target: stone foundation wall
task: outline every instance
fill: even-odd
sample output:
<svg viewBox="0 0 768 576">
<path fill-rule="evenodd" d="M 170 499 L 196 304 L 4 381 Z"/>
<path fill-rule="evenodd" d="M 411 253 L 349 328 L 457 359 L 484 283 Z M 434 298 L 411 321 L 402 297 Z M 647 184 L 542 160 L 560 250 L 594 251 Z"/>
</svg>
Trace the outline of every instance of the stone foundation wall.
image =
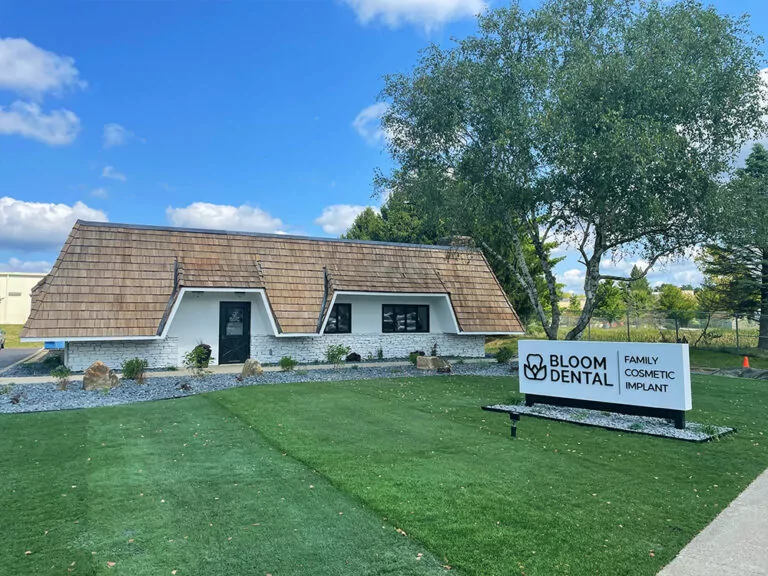
<svg viewBox="0 0 768 576">
<path fill-rule="evenodd" d="M 178 338 L 169 337 L 163 340 L 132 340 L 110 341 L 83 341 L 67 342 L 65 350 L 65 363 L 72 371 L 82 371 L 88 368 L 94 361 L 101 361 L 112 369 L 119 370 L 123 361 L 137 357 L 147 360 L 150 368 L 161 368 L 178 365 Z"/>
<path fill-rule="evenodd" d="M 319 337 L 279 337 L 264 335 L 251 335 L 251 357 L 263 363 L 276 363 L 284 356 L 290 356 L 302 363 L 324 361 L 326 349 L 333 344 L 348 346 L 352 352 L 359 353 L 363 360 L 371 356 L 377 359 L 377 351 L 381 347 L 384 359 L 406 358 L 411 351 L 419 350 L 429 354 L 436 342 L 438 355 L 474 358 L 485 356 L 484 336 L 435 333 L 413 334 L 398 334 L 325 334 Z"/>
<path fill-rule="evenodd" d="M 419 350 L 429 354 L 436 343 L 438 355 L 460 357 L 484 357 L 484 336 L 435 333 L 419 334 L 328 334 L 318 337 L 278 337 L 267 335 L 251 335 L 251 357 L 263 363 L 276 363 L 284 356 L 290 356 L 302 363 L 324 361 L 326 349 L 334 343 L 350 347 L 351 351 L 360 354 L 363 360 L 369 357 L 378 358 L 378 348 L 382 348 L 384 359 L 406 358 L 411 351 Z M 178 337 L 168 337 L 163 340 L 81 341 L 67 343 L 65 351 L 65 363 L 72 371 L 83 371 L 96 361 L 102 361 L 112 369 L 119 370 L 123 361 L 137 357 L 147 360 L 150 368 L 162 368 L 179 365 Z"/>
</svg>

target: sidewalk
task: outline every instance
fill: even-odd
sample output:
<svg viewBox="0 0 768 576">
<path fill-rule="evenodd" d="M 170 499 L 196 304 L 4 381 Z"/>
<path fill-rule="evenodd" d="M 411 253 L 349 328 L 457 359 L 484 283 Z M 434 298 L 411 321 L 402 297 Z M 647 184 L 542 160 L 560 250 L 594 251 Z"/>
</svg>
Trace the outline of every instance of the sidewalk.
<svg viewBox="0 0 768 576">
<path fill-rule="evenodd" d="M 768 470 L 766 470 L 740 495 L 682 550 L 678 556 L 660 572 L 657 576 L 747 576 L 768 575 Z"/>
<path fill-rule="evenodd" d="M 384 361 L 380 362 L 359 362 L 342 364 L 341 369 L 351 369 L 355 367 L 366 368 L 390 368 L 411 366 L 410 361 Z M 0 386 L 11 384 L 32 384 L 49 383 L 55 380 L 50 376 L 14 377 L 4 377 L 0 376 Z M 212 366 L 208 369 L 215 374 L 239 374 L 242 370 L 243 364 L 228 364 Z M 148 379 L 162 377 L 179 377 L 188 375 L 187 370 L 181 369 L 177 371 L 149 371 L 145 374 Z M 325 370 L 338 369 L 333 364 L 312 364 L 310 365 L 300 365 L 295 368 L 296 371 L 309 370 Z M 496 362 L 492 359 L 479 358 L 463 360 L 466 364 Z M 263 371 L 268 372 L 276 372 L 282 369 L 278 366 L 264 366 Z M 83 374 L 70 376 L 69 381 L 82 381 Z M 119 371 L 115 372 L 120 375 Z"/>
</svg>

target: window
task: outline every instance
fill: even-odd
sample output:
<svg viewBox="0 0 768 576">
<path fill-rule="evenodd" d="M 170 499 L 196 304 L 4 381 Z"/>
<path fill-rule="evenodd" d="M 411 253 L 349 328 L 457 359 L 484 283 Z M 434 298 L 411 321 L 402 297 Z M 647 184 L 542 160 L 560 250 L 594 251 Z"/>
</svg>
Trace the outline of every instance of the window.
<svg viewBox="0 0 768 576">
<path fill-rule="evenodd" d="M 328 318 L 325 329 L 325 333 L 351 333 L 351 304 L 338 304 L 338 303 L 333 306 Z"/>
<path fill-rule="evenodd" d="M 429 315 L 429 305 L 382 305 L 382 332 L 386 333 L 399 332 L 430 332 Z"/>
</svg>

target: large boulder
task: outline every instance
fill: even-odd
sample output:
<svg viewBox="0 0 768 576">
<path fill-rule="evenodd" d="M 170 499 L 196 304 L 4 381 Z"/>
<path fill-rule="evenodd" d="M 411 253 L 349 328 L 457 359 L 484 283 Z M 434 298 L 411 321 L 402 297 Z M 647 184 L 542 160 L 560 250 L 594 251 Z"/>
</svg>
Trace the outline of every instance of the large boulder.
<svg viewBox="0 0 768 576">
<path fill-rule="evenodd" d="M 116 373 L 103 363 L 101 361 L 97 361 L 90 366 L 84 373 L 83 380 L 83 390 L 90 390 L 106 388 L 114 388 L 119 386 L 120 382 Z"/>
<path fill-rule="evenodd" d="M 440 372 L 450 372 L 450 363 L 446 360 L 437 356 L 419 356 L 416 360 L 416 368 L 422 370 L 436 370 Z"/>
<path fill-rule="evenodd" d="M 260 376 L 263 374 L 263 369 L 261 365 L 257 360 L 253 359 L 247 359 L 243 366 L 240 377 L 244 378 Z"/>
</svg>

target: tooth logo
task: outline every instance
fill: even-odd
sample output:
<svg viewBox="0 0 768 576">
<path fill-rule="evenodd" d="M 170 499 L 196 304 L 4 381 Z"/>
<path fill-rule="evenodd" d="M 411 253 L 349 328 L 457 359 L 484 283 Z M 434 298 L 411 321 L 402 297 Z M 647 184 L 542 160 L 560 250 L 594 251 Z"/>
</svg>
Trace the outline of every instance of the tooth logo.
<svg viewBox="0 0 768 576">
<path fill-rule="evenodd" d="M 540 354 L 527 354 L 526 361 L 523 367 L 523 373 L 525 377 L 531 380 L 541 381 L 546 379 L 547 375 L 547 366 L 544 365 L 543 358 Z"/>
</svg>

